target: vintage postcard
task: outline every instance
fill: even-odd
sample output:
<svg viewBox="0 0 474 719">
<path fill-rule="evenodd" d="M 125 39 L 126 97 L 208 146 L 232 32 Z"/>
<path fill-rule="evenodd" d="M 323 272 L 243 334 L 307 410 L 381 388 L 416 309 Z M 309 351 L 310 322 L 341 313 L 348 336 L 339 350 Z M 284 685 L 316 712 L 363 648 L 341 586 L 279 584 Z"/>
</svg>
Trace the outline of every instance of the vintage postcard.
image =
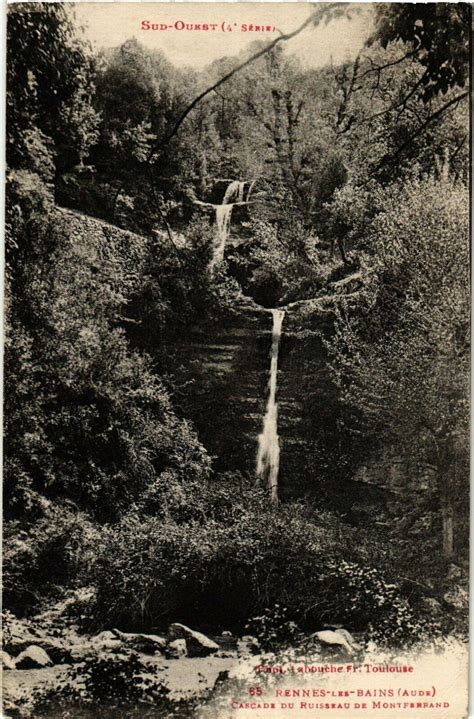
<svg viewBox="0 0 474 719">
<path fill-rule="evenodd" d="M 468 716 L 469 428 L 470 294 L 470 42 L 472 5 L 460 3 L 223 3 L 31 2 L 11 2 L 7 9 L 3 567 L 3 717 L 90 719 L 303 719 L 463 719 Z"/>
</svg>

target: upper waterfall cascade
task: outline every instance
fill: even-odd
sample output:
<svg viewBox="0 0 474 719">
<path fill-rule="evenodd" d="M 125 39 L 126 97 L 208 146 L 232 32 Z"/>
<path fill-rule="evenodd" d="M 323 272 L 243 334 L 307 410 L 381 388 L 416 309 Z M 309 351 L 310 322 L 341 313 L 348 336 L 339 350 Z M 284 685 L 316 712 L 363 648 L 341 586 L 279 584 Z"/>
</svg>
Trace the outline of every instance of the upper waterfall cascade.
<svg viewBox="0 0 474 719">
<path fill-rule="evenodd" d="M 232 181 L 227 188 L 223 200 L 223 205 L 226 205 L 230 203 L 233 198 L 237 202 L 243 202 L 244 198 L 244 191 L 245 181 Z"/>
<path fill-rule="evenodd" d="M 217 240 L 210 266 L 211 272 L 215 265 L 223 260 L 226 242 L 229 235 L 229 230 L 231 218 L 232 210 L 235 203 L 244 201 L 244 192 L 245 182 L 241 181 L 232 181 L 227 188 L 223 200 L 223 204 L 215 206 L 216 218 Z"/>
<path fill-rule="evenodd" d="M 272 333 L 272 343 L 270 353 L 270 375 L 268 383 L 268 397 L 262 431 L 258 438 L 258 448 L 256 472 L 259 477 L 266 478 L 272 504 L 278 502 L 278 480 L 280 453 L 278 430 L 278 405 L 276 401 L 278 369 L 278 357 L 282 325 L 285 314 L 284 310 L 272 309 L 273 324 Z"/>
</svg>

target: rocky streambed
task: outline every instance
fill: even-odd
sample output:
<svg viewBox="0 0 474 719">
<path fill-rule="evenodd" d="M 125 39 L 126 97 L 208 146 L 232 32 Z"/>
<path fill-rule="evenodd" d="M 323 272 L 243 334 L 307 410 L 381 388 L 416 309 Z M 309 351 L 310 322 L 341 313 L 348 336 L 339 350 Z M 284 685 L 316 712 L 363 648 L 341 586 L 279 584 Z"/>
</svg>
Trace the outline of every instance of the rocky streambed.
<svg viewBox="0 0 474 719">
<path fill-rule="evenodd" d="M 452 638 L 437 639 L 406 651 L 382 649 L 340 627 L 328 628 L 298 639 L 292 646 L 278 651 L 263 651 L 255 636 L 236 637 L 226 630 L 218 636 L 209 636 L 179 623 L 172 624 L 162 633 L 123 632 L 117 629 L 106 630 L 93 635 L 80 633 L 75 625 L 52 623 L 43 616 L 32 621 L 20 620 L 7 612 L 4 623 L 3 682 L 3 717 L 47 719 L 174 719 L 267 719 L 269 705 L 287 706 L 286 697 L 318 696 L 347 697 L 336 701 L 352 705 L 363 687 L 370 683 L 369 701 L 383 695 L 393 678 L 411 697 L 422 680 L 435 681 L 440 696 L 449 699 L 453 694 L 453 677 L 446 673 L 447 664 L 456 670 L 458 690 L 454 716 L 461 716 L 466 699 L 461 680 L 467 665 L 467 652 L 463 643 Z M 284 713 L 280 716 L 290 719 L 295 712 Z M 49 695 L 49 704 L 43 699 Z"/>
<path fill-rule="evenodd" d="M 36 714 L 36 704 L 44 694 L 68 691 L 67 699 L 91 690 L 91 681 L 99 685 L 93 689 L 101 697 L 101 691 L 108 692 L 107 682 L 139 682 L 146 689 L 147 685 L 164 692 L 168 707 L 209 699 L 227 683 L 254 683 L 259 674 L 272 673 L 276 661 L 275 654 L 263 651 L 257 639 L 248 635 L 239 638 L 228 631 L 209 636 L 180 623 L 173 623 L 162 633 L 125 632 L 115 628 L 94 634 L 81 633 L 77 625 L 65 622 L 50 612 L 30 620 L 18 619 L 6 611 L 4 619 L 2 663 L 3 667 L 3 704 L 5 716 L 63 716 L 56 713 Z M 345 629 L 319 631 L 307 639 L 305 651 L 310 651 L 312 661 L 326 661 L 329 653 L 333 660 L 347 658 L 363 649 Z M 195 716 L 191 713 L 159 713 L 155 716 Z M 129 674 L 129 668 L 133 666 L 139 673 Z M 112 697 L 120 707 L 120 698 Z M 73 710 L 68 716 L 76 716 Z"/>
</svg>

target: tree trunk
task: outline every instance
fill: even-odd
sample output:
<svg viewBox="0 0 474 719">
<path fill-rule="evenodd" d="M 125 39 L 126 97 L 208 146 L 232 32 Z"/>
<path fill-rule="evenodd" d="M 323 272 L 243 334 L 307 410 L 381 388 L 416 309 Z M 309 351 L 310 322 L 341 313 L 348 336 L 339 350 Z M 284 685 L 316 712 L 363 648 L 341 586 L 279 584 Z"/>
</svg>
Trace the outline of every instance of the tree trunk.
<svg viewBox="0 0 474 719">
<path fill-rule="evenodd" d="M 453 484 L 452 479 L 452 475 L 455 471 L 455 458 L 448 452 L 441 477 L 440 488 L 440 497 L 442 528 L 442 554 L 445 559 L 450 559 L 454 552 L 454 515 L 452 501 Z"/>
<path fill-rule="evenodd" d="M 449 498 L 442 503 L 442 543 L 443 557 L 448 560 L 452 557 L 454 550 L 454 534 L 453 511 Z"/>
</svg>

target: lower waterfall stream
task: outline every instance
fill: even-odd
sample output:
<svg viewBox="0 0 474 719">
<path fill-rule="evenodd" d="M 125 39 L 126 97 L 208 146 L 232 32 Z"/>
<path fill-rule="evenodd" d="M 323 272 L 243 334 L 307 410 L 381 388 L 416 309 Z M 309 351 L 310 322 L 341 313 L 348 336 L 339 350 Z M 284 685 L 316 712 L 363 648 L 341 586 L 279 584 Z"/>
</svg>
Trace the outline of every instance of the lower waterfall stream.
<svg viewBox="0 0 474 719">
<path fill-rule="evenodd" d="M 258 447 L 256 473 L 258 477 L 266 479 L 272 503 L 278 503 L 278 480 L 280 453 L 278 430 L 278 405 L 276 401 L 278 368 L 278 360 L 281 332 L 285 311 L 277 309 L 271 309 L 273 319 L 272 340 L 270 355 L 271 360 L 270 367 L 270 374 L 268 384 L 268 397 L 262 431 L 258 438 Z"/>
</svg>

